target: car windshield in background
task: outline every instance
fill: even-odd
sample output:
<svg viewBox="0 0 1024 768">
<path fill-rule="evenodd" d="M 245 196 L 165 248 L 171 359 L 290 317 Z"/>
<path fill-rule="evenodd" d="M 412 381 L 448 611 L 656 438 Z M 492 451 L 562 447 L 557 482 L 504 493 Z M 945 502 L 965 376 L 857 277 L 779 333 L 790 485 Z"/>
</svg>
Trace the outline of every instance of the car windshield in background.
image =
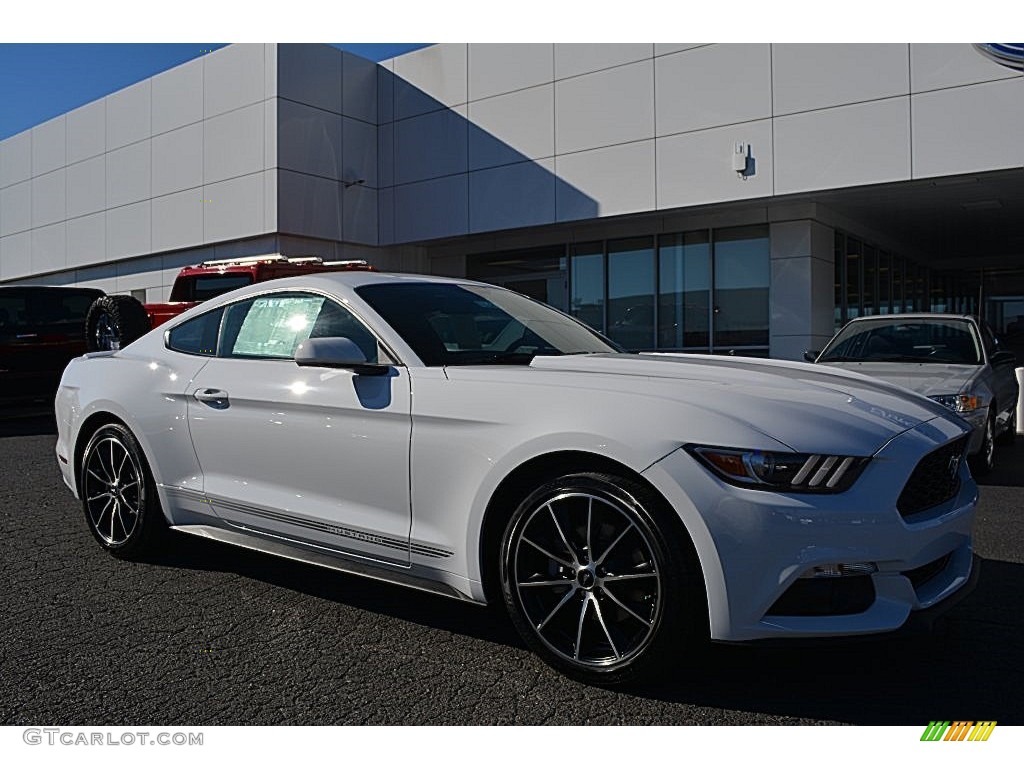
<svg viewBox="0 0 1024 768">
<path fill-rule="evenodd" d="M 174 301 L 200 302 L 209 300 L 235 289 L 247 286 L 253 283 L 253 277 L 251 273 L 230 273 L 207 275 L 200 275 L 187 279 L 180 278 L 170 299 Z"/>
<path fill-rule="evenodd" d="M 818 362 L 897 362 L 980 365 L 982 361 L 980 346 L 972 326 L 968 321 L 957 319 L 911 319 L 880 318 L 852 322 L 843 329 L 821 355 Z"/>
<path fill-rule="evenodd" d="M 528 364 L 534 356 L 617 352 L 621 351 L 583 325 L 540 303 L 504 289 L 481 286 L 423 282 L 398 284 L 386 283 L 366 285 L 356 289 L 357 294 L 391 325 L 426 365 Z"/>
</svg>

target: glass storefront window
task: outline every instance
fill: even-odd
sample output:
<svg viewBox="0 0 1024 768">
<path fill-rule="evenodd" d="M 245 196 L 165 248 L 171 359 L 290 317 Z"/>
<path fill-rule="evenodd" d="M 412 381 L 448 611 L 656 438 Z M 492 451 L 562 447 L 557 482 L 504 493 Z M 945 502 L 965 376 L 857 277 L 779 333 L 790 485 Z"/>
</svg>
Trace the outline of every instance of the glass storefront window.
<svg viewBox="0 0 1024 768">
<path fill-rule="evenodd" d="M 845 235 L 837 230 L 834 235 L 834 330 L 838 331 L 846 322 L 846 318 L 844 302 L 845 292 L 844 284 L 845 268 Z"/>
<path fill-rule="evenodd" d="M 768 321 L 769 311 L 770 252 L 767 226 L 754 226 L 719 230 L 715 231 L 713 248 L 714 266 L 714 347 L 716 351 L 723 351 L 734 347 L 767 346 L 769 341 Z"/>
<path fill-rule="evenodd" d="M 659 264 L 658 347 L 662 349 L 707 349 L 709 345 L 709 302 L 711 282 L 710 266 L 710 239 L 707 231 L 662 236 L 659 241 Z"/>
<path fill-rule="evenodd" d="M 496 253 L 467 256 L 466 274 L 468 278 L 502 286 L 526 295 L 564 311 L 567 307 L 566 284 L 566 245 L 557 245 Z"/>
<path fill-rule="evenodd" d="M 870 246 L 865 246 L 863 250 L 863 273 L 864 277 L 863 290 L 863 314 L 868 315 L 877 314 L 876 300 L 877 294 L 876 286 L 877 274 L 877 250 Z"/>
<path fill-rule="evenodd" d="M 905 307 L 904 298 L 904 259 L 893 255 L 892 260 L 892 301 L 893 313 L 902 313 Z"/>
<path fill-rule="evenodd" d="M 608 241 L 608 289 L 607 334 L 611 339 L 629 350 L 650 350 L 655 348 L 654 320 L 655 272 L 653 238 L 648 237 Z"/>
<path fill-rule="evenodd" d="M 891 258 L 890 254 L 884 251 L 879 251 L 878 258 L 878 312 L 881 314 L 891 314 Z"/>
<path fill-rule="evenodd" d="M 851 237 L 847 237 L 845 258 L 846 264 L 846 320 L 852 319 L 861 316 L 862 282 L 862 245 L 860 241 Z"/>
<path fill-rule="evenodd" d="M 581 321 L 598 331 L 603 333 L 605 329 L 605 276 L 603 244 L 598 242 L 571 246 L 570 251 L 570 282 L 571 288 L 570 313 Z"/>
</svg>

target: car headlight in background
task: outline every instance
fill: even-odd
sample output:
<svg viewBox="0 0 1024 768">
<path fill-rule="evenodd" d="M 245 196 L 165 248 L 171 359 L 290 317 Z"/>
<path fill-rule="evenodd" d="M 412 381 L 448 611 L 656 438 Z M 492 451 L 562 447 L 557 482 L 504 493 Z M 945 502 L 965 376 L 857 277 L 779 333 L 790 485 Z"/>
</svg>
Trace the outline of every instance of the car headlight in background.
<svg viewBox="0 0 1024 768">
<path fill-rule="evenodd" d="M 947 395 L 934 395 L 929 398 L 958 413 L 969 413 L 985 406 L 985 404 L 982 399 L 976 395 L 958 394 L 949 394 Z"/>
<path fill-rule="evenodd" d="M 864 457 L 774 452 L 689 445 L 684 448 L 716 475 L 727 482 L 744 487 L 785 492 L 837 493 L 848 489 L 862 472 L 869 459 Z"/>
</svg>

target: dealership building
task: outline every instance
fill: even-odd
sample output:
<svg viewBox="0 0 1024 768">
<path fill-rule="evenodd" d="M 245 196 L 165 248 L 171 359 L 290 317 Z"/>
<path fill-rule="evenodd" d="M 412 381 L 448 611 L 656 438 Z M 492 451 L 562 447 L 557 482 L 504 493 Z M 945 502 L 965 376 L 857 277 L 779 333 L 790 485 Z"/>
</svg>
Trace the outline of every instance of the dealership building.
<svg viewBox="0 0 1024 768">
<path fill-rule="evenodd" d="M 376 63 L 326 45 L 229 45 L 0 141 L 0 282 L 93 286 L 151 301 L 165 300 L 179 267 L 204 261 L 271 253 L 366 259 L 381 269 L 468 277 L 510 287 L 568 311 L 631 349 L 749 354 L 794 359 L 820 346 L 851 316 L 918 310 L 980 312 L 1011 341 L 1024 333 L 1024 76 L 1019 46 L 968 43 L 847 45 L 693 44 L 440 44 Z"/>
</svg>

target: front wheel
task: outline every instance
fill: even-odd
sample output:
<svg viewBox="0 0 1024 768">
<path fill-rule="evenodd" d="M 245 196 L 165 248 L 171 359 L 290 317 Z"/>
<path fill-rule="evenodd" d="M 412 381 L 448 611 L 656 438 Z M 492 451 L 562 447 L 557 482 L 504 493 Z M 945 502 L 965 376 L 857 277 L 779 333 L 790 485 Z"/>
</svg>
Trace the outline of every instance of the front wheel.
<svg viewBox="0 0 1024 768">
<path fill-rule="evenodd" d="M 142 555 L 156 548 L 167 527 L 156 492 L 154 481 L 138 443 L 130 431 L 121 424 L 112 423 L 98 429 L 89 440 L 82 459 L 80 490 L 86 521 L 93 535 L 102 547 L 118 557 L 130 558 Z"/>
<path fill-rule="evenodd" d="M 703 606 L 703 583 L 696 568 L 677 539 L 657 497 L 636 482 L 611 475 L 583 473 L 566 475 L 543 485 L 522 502 L 511 517 L 502 542 L 500 569 L 504 600 L 515 625 L 528 645 L 550 665 L 583 682 L 608 685 L 623 683 L 663 667 L 670 657 L 669 648 L 681 657 L 706 639 L 706 610 Z"/>
<path fill-rule="evenodd" d="M 1005 431 L 996 438 L 996 443 L 1003 445 L 1011 445 L 1016 441 L 1018 410 L 1016 405 L 1010 415 Z"/>
<path fill-rule="evenodd" d="M 995 443 L 995 417 L 994 412 L 987 420 L 985 425 L 982 444 L 978 452 L 969 458 L 970 467 L 975 477 L 982 477 L 991 473 L 994 467 Z"/>
</svg>

